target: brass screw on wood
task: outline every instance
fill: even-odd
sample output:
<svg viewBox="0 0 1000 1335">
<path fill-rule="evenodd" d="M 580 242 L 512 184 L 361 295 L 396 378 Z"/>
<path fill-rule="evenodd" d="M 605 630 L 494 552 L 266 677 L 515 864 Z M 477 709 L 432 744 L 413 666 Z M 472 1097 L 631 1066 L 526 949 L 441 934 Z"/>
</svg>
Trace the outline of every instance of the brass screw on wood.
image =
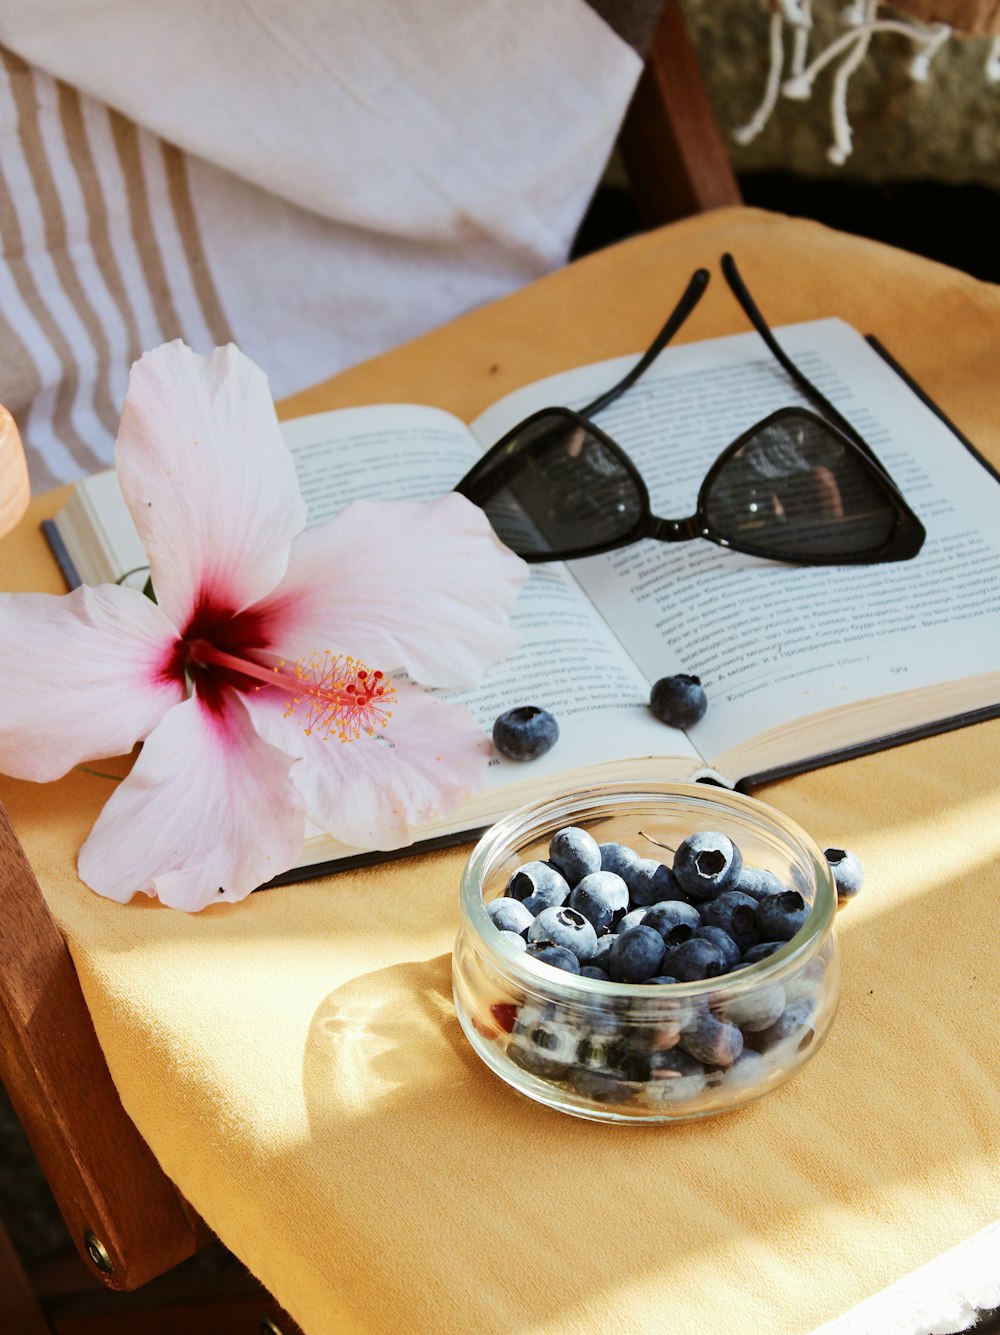
<svg viewBox="0 0 1000 1335">
<path fill-rule="evenodd" d="M 114 1264 L 104 1244 L 91 1229 L 86 1229 L 84 1235 L 84 1247 L 89 1258 L 97 1270 L 104 1274 L 109 1275 L 114 1274 Z"/>
</svg>

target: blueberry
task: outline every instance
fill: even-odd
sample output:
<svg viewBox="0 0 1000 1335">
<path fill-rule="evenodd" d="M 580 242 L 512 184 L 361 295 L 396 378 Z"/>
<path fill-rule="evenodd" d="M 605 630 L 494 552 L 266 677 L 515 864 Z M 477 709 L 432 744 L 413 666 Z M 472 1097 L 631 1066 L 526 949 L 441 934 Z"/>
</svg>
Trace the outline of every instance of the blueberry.
<svg viewBox="0 0 1000 1335">
<path fill-rule="evenodd" d="M 580 963 L 573 951 L 565 947 L 552 944 L 548 942 L 528 943 L 527 951 L 528 955 L 554 967 L 573 973 L 579 973 Z"/>
<path fill-rule="evenodd" d="M 708 831 L 693 833 L 680 843 L 674 857 L 673 872 L 681 889 L 695 901 L 708 900 L 733 887 L 738 879 L 743 865 L 740 851 L 726 835 Z"/>
<path fill-rule="evenodd" d="M 786 994 L 781 984 L 774 983 L 764 986 L 742 995 L 733 997 L 721 1003 L 719 1008 L 723 1017 L 730 1023 L 742 1029 L 745 1037 L 748 1033 L 764 1030 L 775 1024 L 784 1012 L 786 1005 Z"/>
<path fill-rule="evenodd" d="M 694 1013 L 692 1001 L 680 998 L 665 998 L 663 1003 L 657 1002 L 657 1014 L 662 1017 L 662 1021 L 658 1021 L 652 1032 L 654 1037 L 650 1044 L 651 1048 L 661 1046 L 655 1039 L 655 1035 L 659 1034 L 662 1027 L 679 1030 L 690 1023 Z M 677 984 L 680 980 L 670 975 L 660 974 L 646 981 L 650 985 L 668 986 Z M 668 1048 L 673 1045 L 673 1040 L 661 1045 Z"/>
<path fill-rule="evenodd" d="M 720 1073 L 719 1083 L 726 1089 L 744 1088 L 754 1086 L 764 1077 L 769 1067 L 765 1058 L 753 1049 L 745 1047 L 740 1055 L 732 1065 Z"/>
<path fill-rule="evenodd" d="M 693 934 L 695 938 L 704 939 L 716 946 L 724 957 L 726 973 L 731 970 L 740 962 L 740 950 L 738 945 L 728 933 L 721 928 L 711 925 L 701 925 Z"/>
<path fill-rule="evenodd" d="M 607 1072 L 575 1066 L 569 1074 L 569 1081 L 579 1094 L 597 1103 L 604 1104 L 619 1104 L 634 1099 L 638 1092 L 636 1084 Z"/>
<path fill-rule="evenodd" d="M 665 943 L 659 933 L 642 924 L 617 935 L 606 957 L 606 967 L 611 979 L 617 982 L 632 983 L 642 983 L 658 974 L 665 952 Z"/>
<path fill-rule="evenodd" d="M 563 1078 L 567 1069 L 567 1064 L 553 1058 L 549 1058 L 544 1051 L 513 1040 L 507 1047 L 507 1056 L 520 1068 L 544 1080 L 557 1081 Z"/>
<path fill-rule="evenodd" d="M 535 860 L 524 864 L 515 871 L 506 887 L 505 896 L 522 901 L 533 915 L 548 907 L 557 907 L 564 903 L 570 892 L 569 885 L 563 876 L 547 862 Z"/>
<path fill-rule="evenodd" d="M 579 1035 L 573 1027 L 559 1021 L 555 1016 L 552 1008 L 529 1003 L 521 1007 L 514 1024 L 510 1042 L 507 1048 L 507 1055 L 524 1069 L 545 1079 L 561 1079 L 575 1059 L 579 1043 Z"/>
<path fill-rule="evenodd" d="M 592 964 L 587 964 L 580 967 L 580 976 L 602 981 L 607 981 L 609 976 L 603 968 Z"/>
<path fill-rule="evenodd" d="M 570 950 L 578 961 L 589 960 L 596 949 L 597 939 L 593 924 L 573 908 L 563 906 L 544 909 L 531 923 L 528 930 L 528 945 L 550 944 Z"/>
<path fill-rule="evenodd" d="M 767 958 L 785 945 L 786 941 L 764 941 L 751 946 L 743 955 L 741 963 L 745 965 L 751 965 Z"/>
<path fill-rule="evenodd" d="M 594 951 L 589 959 L 588 964 L 606 971 L 606 963 L 607 955 L 615 940 L 615 936 L 609 933 L 598 937 Z"/>
<path fill-rule="evenodd" d="M 736 943 L 741 953 L 761 940 L 756 918 L 757 901 L 751 896 L 738 891 L 724 891 L 720 896 L 701 905 L 700 913 L 704 925 L 721 928 Z"/>
<path fill-rule="evenodd" d="M 614 932 L 620 934 L 630 929 L 642 924 L 649 909 L 641 906 L 626 913 L 614 926 Z"/>
<path fill-rule="evenodd" d="M 515 950 L 522 951 L 527 950 L 527 943 L 523 935 L 509 930 L 502 930 L 500 934 L 502 938 L 508 942 Z"/>
<path fill-rule="evenodd" d="M 606 842 L 598 844 L 601 854 L 601 869 L 617 874 L 628 883 L 628 873 L 638 860 L 638 855 L 631 847 L 615 842 Z"/>
<path fill-rule="evenodd" d="M 814 1003 L 804 998 L 788 1004 L 778 1019 L 766 1028 L 755 1032 L 747 1031 L 747 1042 L 758 1051 L 766 1052 L 781 1044 L 787 1044 L 801 1051 L 810 1044 L 815 1036 L 815 1027 L 813 1021 Z"/>
<path fill-rule="evenodd" d="M 672 928 L 678 925 L 687 925 L 693 930 L 700 926 L 700 916 L 698 910 L 686 902 L 675 900 L 665 900 L 654 905 L 647 910 L 644 920 L 645 925 L 652 927 L 663 935 Z"/>
<path fill-rule="evenodd" d="M 646 1045 L 646 1029 L 629 1031 L 618 1027 L 594 1027 L 581 1041 L 578 1049 L 577 1060 L 580 1065 L 593 1071 L 598 1071 L 629 1081 L 643 1081 L 649 1077 L 649 1056 Z"/>
<path fill-rule="evenodd" d="M 552 836 L 549 847 L 549 859 L 562 874 L 571 887 L 588 874 L 601 870 L 601 851 L 593 837 L 586 830 L 571 826 L 560 829 Z"/>
<path fill-rule="evenodd" d="M 694 931 L 688 923 L 676 923 L 660 933 L 663 937 L 668 953 L 677 946 L 690 939 Z"/>
<path fill-rule="evenodd" d="M 686 982 L 716 977 L 726 971 L 726 960 L 718 946 L 703 938 L 693 936 L 688 940 L 681 943 L 666 954 L 665 966 L 671 975 L 676 977 L 679 981 Z"/>
<path fill-rule="evenodd" d="M 767 870 L 744 865 L 733 888 L 758 900 L 767 894 L 774 894 L 779 893 L 785 888 L 780 879 L 775 873 Z"/>
<path fill-rule="evenodd" d="M 718 1018 L 708 1009 L 701 1009 L 695 1016 L 692 1024 L 681 1033 L 679 1046 L 697 1060 L 707 1065 L 726 1067 L 732 1065 L 743 1051 L 744 1041 L 740 1030 L 736 1026 Z"/>
<path fill-rule="evenodd" d="M 553 748 L 559 736 L 559 729 L 555 719 L 547 710 L 534 706 L 522 706 L 510 710 L 500 715 L 493 724 L 492 737 L 496 750 L 509 759 L 521 762 L 531 761 L 544 755 Z"/>
<path fill-rule="evenodd" d="M 654 859 L 637 859 L 629 875 L 625 877 L 630 893 L 633 906 L 650 906 L 663 901 L 678 898 L 676 881 L 670 868 Z"/>
<path fill-rule="evenodd" d="M 863 869 L 860 860 L 851 852 L 838 848 L 826 848 L 824 852 L 832 872 L 838 895 L 838 904 L 842 905 L 855 896 L 862 888 L 864 877 Z"/>
<path fill-rule="evenodd" d="M 610 929 L 613 924 L 625 914 L 629 901 L 628 887 L 620 876 L 612 872 L 602 870 L 590 873 L 577 882 L 567 903 L 591 922 L 598 933 L 602 933 Z"/>
<path fill-rule="evenodd" d="M 647 1049 L 650 1053 L 670 1050 L 677 1045 L 683 1024 L 690 1020 L 690 1013 L 685 1012 L 675 1015 L 665 1015 L 653 1025 L 647 1025 L 644 1031 Z M 649 980 L 649 984 L 660 983 L 664 981 L 660 977 Z"/>
<path fill-rule="evenodd" d="M 705 1088 L 706 1076 L 703 1065 L 680 1047 L 675 1047 L 669 1050 L 655 1052 L 650 1055 L 650 1081 L 645 1090 L 646 1097 L 651 1101 L 664 1103 L 682 1102 L 697 1096 Z"/>
<path fill-rule="evenodd" d="M 778 894 L 765 896 L 758 905 L 756 912 L 756 921 L 761 937 L 769 941 L 778 940 L 790 940 L 804 925 L 810 915 L 811 909 L 798 891 L 790 890 Z"/>
<path fill-rule="evenodd" d="M 526 932 L 533 922 L 533 916 L 524 903 L 515 898 L 501 897 L 486 904 L 486 911 L 497 930 L 518 934 Z"/>
<path fill-rule="evenodd" d="M 704 715 L 707 708 L 707 697 L 698 677 L 686 674 L 677 674 L 659 679 L 652 687 L 649 702 L 651 711 L 658 720 L 673 727 L 686 728 L 696 724 Z"/>
</svg>

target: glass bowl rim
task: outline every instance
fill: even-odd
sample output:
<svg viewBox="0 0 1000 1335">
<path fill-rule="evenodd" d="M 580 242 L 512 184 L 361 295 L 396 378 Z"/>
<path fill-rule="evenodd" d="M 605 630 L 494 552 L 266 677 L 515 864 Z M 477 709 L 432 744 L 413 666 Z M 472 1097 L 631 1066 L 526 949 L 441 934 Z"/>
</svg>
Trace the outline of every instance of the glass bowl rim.
<svg viewBox="0 0 1000 1335">
<path fill-rule="evenodd" d="M 795 972 L 818 949 L 834 922 L 838 906 L 836 887 L 828 861 L 814 839 L 793 820 L 760 799 L 730 790 L 693 782 L 621 781 L 590 785 L 533 801 L 503 816 L 483 834 L 468 857 L 462 875 L 460 897 L 463 927 L 470 927 L 494 969 L 508 981 L 548 1001 L 561 992 L 563 1000 L 580 1005 L 610 997 L 652 1002 L 724 993 L 733 998 L 767 983 L 777 983 Z M 723 807 L 736 816 L 759 821 L 792 845 L 813 870 L 816 892 L 809 918 L 794 936 L 770 956 L 747 967 L 708 979 L 672 984 L 629 984 L 584 977 L 549 965 L 507 945 L 488 916 L 480 887 L 491 859 L 520 834 L 527 834 L 547 817 L 572 806 L 579 814 L 602 799 L 622 807 L 635 800 L 677 800 Z"/>
</svg>

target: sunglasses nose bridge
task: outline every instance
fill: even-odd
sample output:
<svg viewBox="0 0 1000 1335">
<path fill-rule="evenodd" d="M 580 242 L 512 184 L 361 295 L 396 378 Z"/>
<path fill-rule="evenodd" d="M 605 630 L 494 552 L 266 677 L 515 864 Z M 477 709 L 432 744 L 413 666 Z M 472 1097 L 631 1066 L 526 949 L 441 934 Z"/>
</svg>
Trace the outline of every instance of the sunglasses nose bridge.
<svg viewBox="0 0 1000 1335">
<path fill-rule="evenodd" d="M 703 536 L 703 529 L 698 520 L 698 515 L 679 520 L 673 519 L 654 518 L 648 537 L 665 542 L 684 542 Z"/>
</svg>

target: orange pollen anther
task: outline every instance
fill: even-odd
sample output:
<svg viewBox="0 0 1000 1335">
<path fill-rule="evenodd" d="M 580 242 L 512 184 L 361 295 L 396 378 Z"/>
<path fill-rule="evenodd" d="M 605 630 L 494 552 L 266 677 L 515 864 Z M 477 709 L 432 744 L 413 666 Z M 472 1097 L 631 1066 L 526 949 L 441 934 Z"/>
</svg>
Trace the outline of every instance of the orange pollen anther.
<svg viewBox="0 0 1000 1335">
<path fill-rule="evenodd" d="M 267 666 L 231 655 L 200 642 L 195 657 L 203 664 L 224 667 L 259 681 L 264 686 L 280 689 L 289 697 L 284 717 L 295 717 L 307 735 L 319 734 L 325 741 L 332 737 L 342 741 L 357 740 L 363 733 L 373 735 L 383 728 L 392 715 L 391 708 L 396 695 L 390 680 L 379 670 L 373 670 L 351 656 L 335 655 L 328 650 L 320 657 L 313 655 L 289 665 L 283 660 L 274 665 Z"/>
</svg>

